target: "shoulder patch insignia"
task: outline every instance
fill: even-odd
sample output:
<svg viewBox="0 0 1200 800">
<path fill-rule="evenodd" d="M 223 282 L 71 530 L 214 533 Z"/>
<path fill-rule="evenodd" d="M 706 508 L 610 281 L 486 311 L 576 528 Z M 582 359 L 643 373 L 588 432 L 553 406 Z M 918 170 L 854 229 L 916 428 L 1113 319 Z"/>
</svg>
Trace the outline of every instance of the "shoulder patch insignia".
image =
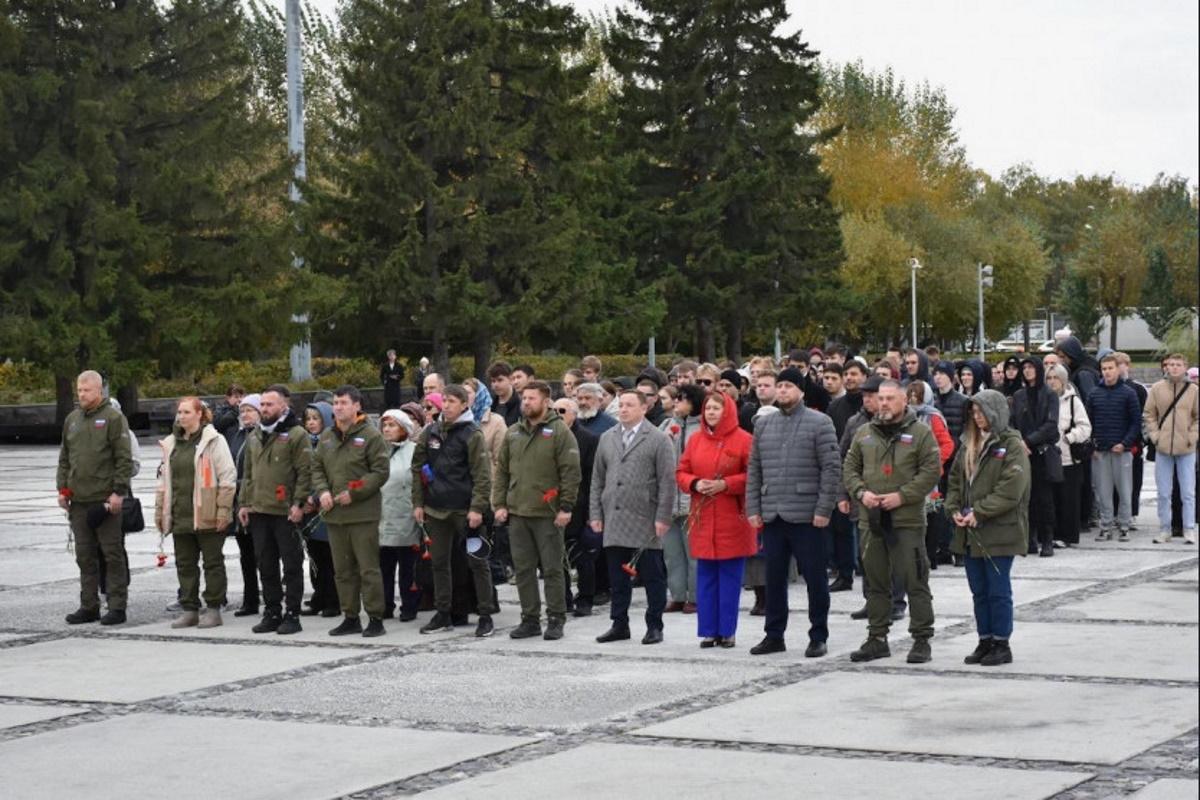
<svg viewBox="0 0 1200 800">
<path fill-rule="evenodd" d="M 365 446 L 365 437 L 354 437 L 352 440 L 352 445 L 355 447 L 361 448 Z"/>
<path fill-rule="evenodd" d="M 993 456 L 998 459 L 1003 459 L 1006 457 L 1007 449 L 1005 448 L 998 448 L 993 452 Z"/>
<path fill-rule="evenodd" d="M 544 438 L 552 438 L 554 434 L 554 429 L 547 427 L 543 427 L 541 430 L 541 436 Z"/>
<path fill-rule="evenodd" d="M 107 419 L 99 418 L 94 421 L 95 428 L 104 428 L 107 423 Z"/>
<path fill-rule="evenodd" d="M 901 434 L 900 439 L 901 444 L 912 444 L 914 438 L 912 434 Z"/>
<path fill-rule="evenodd" d="M 278 440 L 282 442 L 287 442 L 290 438 L 290 434 L 286 431 L 278 434 Z"/>
</svg>

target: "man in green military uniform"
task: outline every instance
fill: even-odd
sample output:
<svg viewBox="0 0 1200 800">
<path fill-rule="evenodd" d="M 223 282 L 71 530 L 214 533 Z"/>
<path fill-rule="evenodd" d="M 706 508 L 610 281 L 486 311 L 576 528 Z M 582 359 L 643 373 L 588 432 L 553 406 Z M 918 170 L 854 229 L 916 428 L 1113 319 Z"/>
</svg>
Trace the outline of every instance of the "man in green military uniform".
<svg viewBox="0 0 1200 800">
<path fill-rule="evenodd" d="M 262 585 L 264 617 L 252 630 L 256 633 L 292 634 L 302 630 L 299 617 L 304 588 L 301 538 L 294 527 L 304 518 L 301 506 L 309 495 L 311 480 L 311 452 L 306 431 L 289 407 L 290 391 L 284 385 L 273 385 L 263 392 L 260 399 L 261 414 L 258 426 L 249 433 L 245 446 L 243 478 L 238 519 L 251 534 Z M 281 561 L 283 566 L 282 585 L 280 575 Z"/>
<path fill-rule="evenodd" d="M 122 542 L 121 511 L 124 497 L 129 493 L 133 467 L 127 421 L 103 395 L 103 383 L 100 374 L 91 370 L 80 373 L 76 383 L 78 406 L 65 419 L 56 479 L 59 506 L 68 511 L 81 583 L 80 608 L 65 617 L 68 625 L 99 621 L 105 626 L 126 622 L 128 574 Z M 108 594 L 108 611 L 100 616 L 98 553 L 102 551 L 105 559 Z"/>
<path fill-rule="evenodd" d="M 924 663 L 931 659 L 930 639 L 934 632 L 934 618 L 929 580 L 929 565 L 924 544 L 925 528 L 924 500 L 940 478 L 940 455 L 933 433 L 906 404 L 905 392 L 897 381 L 884 380 L 877 394 L 878 411 L 873 420 L 856 432 L 843 465 L 844 481 L 848 492 L 860 505 L 860 529 L 865 532 L 862 561 L 867 584 L 868 638 L 851 656 L 852 661 L 867 661 L 890 656 L 887 637 L 891 622 L 893 575 L 907 591 L 910 603 L 910 632 L 915 640 L 906 660 L 910 663 Z"/>
<path fill-rule="evenodd" d="M 378 530 L 382 507 L 380 491 L 389 474 L 388 447 L 380 432 L 370 425 L 362 409 L 362 395 L 355 386 L 344 385 L 335 390 L 333 403 L 334 425 L 323 432 L 312 456 L 312 481 L 329 533 L 339 600 L 346 619 L 329 633 L 336 636 L 360 633 L 367 638 L 385 634 L 382 622 L 385 606 L 379 557 Z M 361 627 L 360 602 L 368 614 L 369 622 L 365 630 Z"/>
<path fill-rule="evenodd" d="M 490 477 L 490 460 L 482 434 L 469 407 L 466 390 L 461 385 L 450 385 L 444 388 L 442 414 L 436 422 L 426 427 L 418 436 L 412 462 L 413 478 L 412 485 L 414 517 L 429 533 L 436 611 L 433 618 L 419 630 L 424 634 L 453 630 L 451 611 L 453 585 L 451 567 L 453 548 L 461 547 L 469 531 L 478 531 L 483 523 L 483 514 L 489 509 Z M 491 616 L 498 610 L 494 602 L 490 569 L 485 559 L 469 556 L 468 561 L 476 593 L 478 619 L 475 635 L 480 638 L 492 635 L 494 629 Z"/>
<path fill-rule="evenodd" d="M 521 390 L 522 420 L 509 427 L 501 445 L 495 479 L 492 488 L 492 503 L 497 524 L 507 522 L 522 616 L 521 624 L 510 632 L 510 637 L 519 639 L 542 635 L 540 624 L 540 602 L 537 575 L 539 564 L 544 577 L 548 625 L 544 637 L 548 641 L 562 638 L 566 615 L 566 596 L 564 564 L 564 529 L 570 521 L 580 484 L 580 459 L 576 438 L 551 407 L 550 387 L 542 381 L 530 381 Z"/>
</svg>

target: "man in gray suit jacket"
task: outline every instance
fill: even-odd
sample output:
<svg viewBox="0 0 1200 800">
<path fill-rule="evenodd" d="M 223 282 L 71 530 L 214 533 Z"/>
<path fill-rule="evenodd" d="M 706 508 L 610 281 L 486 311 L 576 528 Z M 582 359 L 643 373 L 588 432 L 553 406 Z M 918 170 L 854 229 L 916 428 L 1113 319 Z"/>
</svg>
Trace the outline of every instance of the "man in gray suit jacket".
<svg viewBox="0 0 1200 800">
<path fill-rule="evenodd" d="M 675 462 L 669 438 L 645 419 L 647 407 L 643 394 L 631 389 L 620 393 L 618 423 L 600 436 L 594 463 L 590 496 L 590 518 L 593 529 L 602 534 L 610 581 L 612 626 L 596 640 L 601 643 L 630 639 L 628 611 L 632 594 L 631 577 L 641 575 L 647 599 L 645 644 L 656 644 L 663 640 L 662 614 L 666 604 L 666 579 L 661 540 L 670 527 L 675 491 Z M 645 548 L 634 565 L 629 564 L 640 548 Z"/>
<path fill-rule="evenodd" d="M 841 494 L 841 459 L 833 421 L 821 412 L 806 408 L 802 401 L 804 376 L 791 366 L 777 375 L 776 405 L 781 411 L 757 422 L 748 466 L 746 515 L 752 526 L 763 527 L 762 539 L 766 565 L 766 605 L 765 638 L 750 650 L 755 655 L 785 651 L 784 637 L 788 618 L 787 589 L 789 566 L 793 557 L 807 586 L 810 629 L 806 657 L 821 657 L 827 653 L 829 594 L 826 572 L 827 557 L 824 531 Z"/>
</svg>

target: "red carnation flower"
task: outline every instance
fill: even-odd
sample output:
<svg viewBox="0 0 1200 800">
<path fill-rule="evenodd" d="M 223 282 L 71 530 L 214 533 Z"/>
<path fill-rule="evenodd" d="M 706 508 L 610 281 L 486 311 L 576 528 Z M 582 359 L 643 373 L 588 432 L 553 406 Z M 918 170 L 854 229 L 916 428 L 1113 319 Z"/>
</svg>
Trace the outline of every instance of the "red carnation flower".
<svg viewBox="0 0 1200 800">
<path fill-rule="evenodd" d="M 670 428 L 670 432 L 672 436 L 678 436 L 681 431 L 680 425 L 673 424 Z"/>
<path fill-rule="evenodd" d="M 411 550 L 414 552 L 418 552 L 421 550 L 421 546 L 419 544 L 415 544 L 411 546 Z"/>
<path fill-rule="evenodd" d="M 166 563 L 167 559 L 167 555 L 163 552 L 159 552 L 156 557 L 157 563 L 157 567 L 162 568 Z"/>
<path fill-rule="evenodd" d="M 422 552 L 421 558 L 423 561 L 427 561 L 431 560 L 431 553 L 427 550 Z"/>
<path fill-rule="evenodd" d="M 281 502 L 285 501 L 287 497 L 287 489 L 285 485 L 281 484 L 275 487 L 275 499 Z"/>
<path fill-rule="evenodd" d="M 543 502 L 550 503 L 557 498 L 559 492 L 557 488 L 552 488 L 543 493 L 542 498 Z"/>
<path fill-rule="evenodd" d="M 621 565 L 621 569 L 627 574 L 632 577 L 636 578 L 638 575 L 638 571 L 635 566 L 631 563 L 626 563 Z"/>
<path fill-rule="evenodd" d="M 882 471 L 885 476 L 889 476 L 893 473 L 893 468 L 891 464 L 886 464 L 882 466 Z"/>
<path fill-rule="evenodd" d="M 69 499 L 73 497 L 73 492 L 69 487 L 64 487 L 58 491 L 60 496 L 64 498 Z"/>
<path fill-rule="evenodd" d="M 348 490 L 356 490 L 361 489 L 365 486 L 364 480 L 358 479 L 356 480 L 352 480 L 348 482 L 347 487 Z"/>
</svg>

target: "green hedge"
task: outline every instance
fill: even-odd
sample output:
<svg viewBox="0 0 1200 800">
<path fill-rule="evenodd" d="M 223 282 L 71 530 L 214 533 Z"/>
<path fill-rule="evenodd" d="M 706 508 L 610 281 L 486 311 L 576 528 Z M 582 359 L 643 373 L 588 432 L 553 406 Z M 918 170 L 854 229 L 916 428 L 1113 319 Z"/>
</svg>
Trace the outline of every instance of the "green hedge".
<svg viewBox="0 0 1200 800">
<path fill-rule="evenodd" d="M 175 397 L 189 394 L 222 395 L 230 383 L 237 383 L 254 392 L 272 383 L 285 382 L 294 390 L 332 389 L 347 382 L 362 388 L 378 387 L 379 364 L 362 358 L 313 358 L 314 380 L 298 383 L 287 382 L 291 366 L 286 358 L 259 361 L 222 361 L 204 373 L 184 378 L 153 378 L 139 385 L 139 394 L 144 398 Z M 53 375 L 50 370 L 27 362 L 0 363 L 0 404 L 13 405 L 55 402 Z M 530 364 L 540 378 L 556 382 L 566 370 L 578 366 L 579 357 L 516 354 L 503 357 L 511 364 Z M 601 355 L 605 374 L 610 376 L 635 375 L 646 366 L 646 356 L 618 355 Z M 456 356 L 451 359 L 452 380 L 461 380 L 473 374 L 473 359 L 468 356 Z M 669 365 L 677 356 L 663 355 L 657 360 L 660 366 Z M 406 385 L 412 385 L 411 369 L 406 379 Z"/>
</svg>

